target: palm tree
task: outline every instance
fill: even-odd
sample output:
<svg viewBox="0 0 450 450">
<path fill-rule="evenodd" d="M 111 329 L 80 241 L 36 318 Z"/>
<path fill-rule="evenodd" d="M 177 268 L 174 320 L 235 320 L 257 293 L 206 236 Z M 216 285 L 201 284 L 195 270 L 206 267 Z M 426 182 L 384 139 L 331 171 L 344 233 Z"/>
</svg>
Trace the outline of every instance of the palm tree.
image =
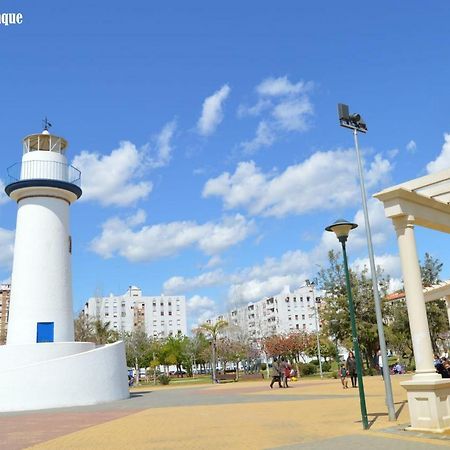
<svg viewBox="0 0 450 450">
<path fill-rule="evenodd" d="M 210 339 L 211 345 L 211 351 L 212 373 L 212 381 L 216 383 L 216 363 L 217 343 L 217 339 L 221 331 L 228 326 L 228 321 L 220 320 L 213 324 L 208 323 L 204 323 L 197 328 L 197 332 L 206 335 Z"/>
<path fill-rule="evenodd" d="M 94 342 L 98 345 L 102 345 L 114 342 L 118 340 L 119 338 L 118 332 L 109 328 L 111 322 L 106 322 L 104 323 L 100 320 L 95 320 L 93 324 L 94 334 L 94 338 L 93 336 Z"/>
</svg>

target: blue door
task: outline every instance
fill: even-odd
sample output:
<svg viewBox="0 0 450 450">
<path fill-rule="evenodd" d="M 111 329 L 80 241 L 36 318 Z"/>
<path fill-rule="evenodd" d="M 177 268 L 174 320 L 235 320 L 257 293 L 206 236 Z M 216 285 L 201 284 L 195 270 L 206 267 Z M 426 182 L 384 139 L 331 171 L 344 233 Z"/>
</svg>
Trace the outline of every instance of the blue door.
<svg viewBox="0 0 450 450">
<path fill-rule="evenodd" d="M 38 322 L 37 325 L 37 343 L 48 342 L 54 342 L 54 322 Z"/>
</svg>

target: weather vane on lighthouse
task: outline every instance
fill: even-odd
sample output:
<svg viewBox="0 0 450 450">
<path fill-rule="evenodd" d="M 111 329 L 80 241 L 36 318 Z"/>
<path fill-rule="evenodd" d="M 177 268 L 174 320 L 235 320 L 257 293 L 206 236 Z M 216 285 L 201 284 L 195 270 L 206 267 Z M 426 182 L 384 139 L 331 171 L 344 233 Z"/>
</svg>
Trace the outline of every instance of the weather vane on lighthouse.
<svg viewBox="0 0 450 450">
<path fill-rule="evenodd" d="M 53 126 L 52 125 L 48 120 L 46 115 L 45 119 L 43 119 L 42 124 L 43 122 L 44 131 L 48 131 L 49 128 Z"/>
</svg>

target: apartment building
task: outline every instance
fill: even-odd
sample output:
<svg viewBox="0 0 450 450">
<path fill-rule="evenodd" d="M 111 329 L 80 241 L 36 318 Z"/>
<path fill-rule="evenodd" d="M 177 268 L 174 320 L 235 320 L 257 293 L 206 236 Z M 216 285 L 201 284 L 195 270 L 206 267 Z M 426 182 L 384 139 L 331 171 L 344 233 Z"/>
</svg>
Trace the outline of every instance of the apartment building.
<svg viewBox="0 0 450 450">
<path fill-rule="evenodd" d="M 9 308 L 11 284 L 0 284 L 0 344 L 5 344 L 6 342 L 7 331 L 9 314 Z"/>
<path fill-rule="evenodd" d="M 150 337 L 162 338 L 179 334 L 185 335 L 187 332 L 186 301 L 184 296 L 143 296 L 141 289 L 132 285 L 123 295 L 116 296 L 112 294 L 107 297 L 90 297 L 84 306 L 83 313 L 91 318 L 98 319 L 105 323 L 110 322 L 110 328 L 119 332 L 131 332 L 136 329 L 142 327 Z"/>
<path fill-rule="evenodd" d="M 291 292 L 287 285 L 279 295 L 268 297 L 263 299 L 232 310 L 209 320 L 210 324 L 222 320 L 228 321 L 229 327 L 225 334 L 231 334 L 235 332 L 241 333 L 252 339 L 260 339 L 271 335 L 287 333 L 297 330 L 301 330 L 309 332 L 316 332 L 321 327 L 320 318 L 321 292 L 315 289 L 313 285 L 306 284 Z"/>
</svg>

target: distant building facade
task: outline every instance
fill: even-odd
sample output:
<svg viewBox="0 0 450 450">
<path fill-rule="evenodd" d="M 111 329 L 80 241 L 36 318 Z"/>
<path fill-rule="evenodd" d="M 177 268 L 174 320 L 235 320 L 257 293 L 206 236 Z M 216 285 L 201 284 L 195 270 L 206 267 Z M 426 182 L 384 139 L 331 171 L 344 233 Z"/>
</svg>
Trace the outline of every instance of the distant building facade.
<svg viewBox="0 0 450 450">
<path fill-rule="evenodd" d="M 8 324 L 10 296 L 11 286 L 10 284 L 1 284 L 0 287 L 0 345 L 5 344 L 6 340 Z"/>
<path fill-rule="evenodd" d="M 111 294 L 107 297 L 90 297 L 84 306 L 83 313 L 91 318 L 100 320 L 103 324 L 109 322 L 111 329 L 120 332 L 131 332 L 142 327 L 149 337 L 162 338 L 180 334 L 185 335 L 187 332 L 186 301 L 184 296 L 143 296 L 141 289 L 131 285 L 125 294 L 117 296 Z"/>
<path fill-rule="evenodd" d="M 315 332 L 321 328 L 320 319 L 321 292 L 315 289 L 313 285 L 306 284 L 291 292 L 287 286 L 280 294 L 260 300 L 232 310 L 209 320 L 206 322 L 213 323 L 223 319 L 230 324 L 225 334 L 231 334 L 236 331 L 251 339 L 257 340 L 268 336 L 287 333 L 299 330 L 310 332 Z"/>
</svg>

